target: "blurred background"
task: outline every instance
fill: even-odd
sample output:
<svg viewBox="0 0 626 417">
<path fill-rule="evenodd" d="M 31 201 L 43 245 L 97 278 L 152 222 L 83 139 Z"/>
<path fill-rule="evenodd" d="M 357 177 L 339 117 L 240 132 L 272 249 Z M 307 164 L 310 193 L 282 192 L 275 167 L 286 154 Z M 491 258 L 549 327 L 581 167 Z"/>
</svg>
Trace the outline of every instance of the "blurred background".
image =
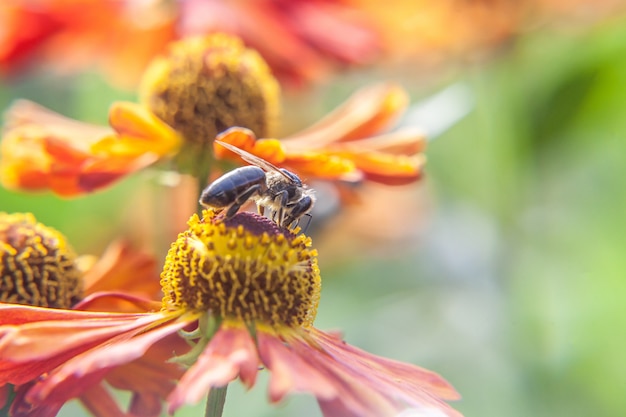
<svg viewBox="0 0 626 417">
<path fill-rule="evenodd" d="M 397 3 L 411 12 L 393 15 L 374 1 L 364 1 L 358 6 L 377 17 L 387 41 L 396 46 L 384 58 L 337 71 L 303 85 L 284 87 L 282 130 L 288 134 L 318 119 L 359 87 L 381 80 L 395 80 L 409 91 L 413 105 L 401 123 L 418 124 L 431 134 L 425 175 L 419 183 L 395 188 L 369 186 L 361 189 L 361 204 L 332 210 L 330 215 L 313 217 L 312 234 L 320 253 L 323 289 L 316 328 L 343 330 L 347 342 L 378 355 L 414 363 L 444 375 L 464 397 L 453 405 L 467 416 L 495 417 L 550 416 L 622 416 L 626 411 L 626 150 L 626 16 L 618 2 L 550 1 L 540 2 L 470 1 L 425 1 Z M 138 213 L 149 212 L 158 219 L 161 185 L 155 173 L 146 170 L 103 191 L 80 198 L 62 199 L 49 194 L 30 194 L 0 189 L 0 211 L 34 213 L 38 220 L 63 232 L 79 254 L 100 254 L 111 240 L 126 235 Z M 136 92 L 111 80 L 97 67 L 61 72 L 44 62 L 6 74 L 0 85 L 0 108 L 5 109 L 17 98 L 28 98 L 79 120 L 105 124 L 108 107 L 113 100 L 135 100 Z M 250 393 L 238 383 L 230 384 L 224 416 L 320 416 L 313 398 L 295 395 L 276 407 L 267 404 L 264 377 Z M 436 108 L 429 99 L 452 86 L 456 89 Z M 176 416 L 203 415 L 204 405 L 182 409 Z M 69 403 L 60 415 L 81 415 L 81 407 Z M 156 226 L 142 225 L 142 233 L 159 238 Z M 321 184 L 320 198 L 326 198 Z"/>
</svg>

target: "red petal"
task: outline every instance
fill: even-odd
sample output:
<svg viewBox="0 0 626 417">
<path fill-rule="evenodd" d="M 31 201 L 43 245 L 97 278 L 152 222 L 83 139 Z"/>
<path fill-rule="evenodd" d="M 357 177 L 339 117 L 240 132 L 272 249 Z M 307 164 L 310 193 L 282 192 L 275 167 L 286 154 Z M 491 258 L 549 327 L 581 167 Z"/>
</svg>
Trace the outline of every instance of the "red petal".
<svg viewBox="0 0 626 417">
<path fill-rule="evenodd" d="M 338 365 L 337 369 L 357 380 L 368 389 L 377 394 L 387 398 L 399 410 L 406 404 L 421 409 L 436 409 L 451 417 L 461 417 L 460 413 L 450 407 L 442 400 L 456 400 L 461 397 L 448 382 L 435 373 L 419 367 L 370 354 L 347 344 L 340 339 L 312 328 L 312 336 L 333 359 Z"/>
<path fill-rule="evenodd" d="M 85 274 L 84 278 L 85 286 L 85 293 L 90 294 L 102 291 L 122 290 L 127 293 L 142 294 L 150 297 L 160 292 L 159 274 L 157 270 L 157 262 L 155 257 L 145 252 L 133 248 L 129 242 L 119 240 L 109 245 L 96 264 L 91 267 Z"/>
<path fill-rule="evenodd" d="M 296 353 L 287 346 L 277 336 L 257 331 L 257 338 L 259 354 L 263 363 L 271 372 L 269 387 L 270 401 L 275 402 L 281 401 L 285 395 L 291 392 L 305 392 L 312 393 L 317 399 L 331 399 L 341 395 L 335 386 L 335 380 L 321 369 L 311 365 L 307 360 Z"/>
<path fill-rule="evenodd" d="M 135 320 L 141 322 L 139 328 L 145 328 L 145 332 L 138 335 L 121 334 L 107 344 L 90 350 L 69 360 L 49 373 L 47 377 L 33 386 L 29 392 L 27 398 L 30 402 L 35 404 L 48 401 L 57 402 L 63 402 L 80 394 L 85 385 L 101 379 L 113 368 L 130 362 L 144 355 L 148 348 L 168 335 L 181 329 L 187 324 L 183 321 L 175 321 L 157 328 L 148 330 L 151 324 L 164 319 L 164 314 L 153 314 L 149 321 Z"/>
<path fill-rule="evenodd" d="M 233 327 L 226 325 L 222 325 L 197 360 L 180 380 L 178 385 L 168 398 L 168 410 L 171 415 L 184 404 L 195 404 L 205 397 L 211 388 L 224 386 L 237 377 L 240 376 L 245 385 L 250 387 L 254 384 L 258 368 L 259 362 L 255 344 L 246 327 Z"/>
<path fill-rule="evenodd" d="M 71 310 L 45 308 L 14 304 L 0 303 L 0 326 L 11 325 L 15 326 L 26 323 L 45 321 L 79 321 L 91 319 L 107 319 L 114 318 L 118 319 L 122 318 L 137 317 L 133 314 L 114 314 L 106 312 L 79 312 Z M 5 328 L 1 326 L 0 330 Z"/>
<path fill-rule="evenodd" d="M 112 312 L 139 313 L 157 311 L 161 308 L 161 302 L 148 299 L 123 292 L 117 292 L 108 291 L 104 292 L 99 292 L 91 294 L 72 307 L 76 310 L 87 311 L 105 311 Z"/>
<path fill-rule="evenodd" d="M 93 417 L 118 417 L 124 415 L 124 413 L 120 408 L 118 404 L 109 392 L 101 384 L 96 384 L 93 386 L 82 390 L 79 398 L 81 402 Z M 153 416 L 158 416 L 158 413 Z"/>
</svg>

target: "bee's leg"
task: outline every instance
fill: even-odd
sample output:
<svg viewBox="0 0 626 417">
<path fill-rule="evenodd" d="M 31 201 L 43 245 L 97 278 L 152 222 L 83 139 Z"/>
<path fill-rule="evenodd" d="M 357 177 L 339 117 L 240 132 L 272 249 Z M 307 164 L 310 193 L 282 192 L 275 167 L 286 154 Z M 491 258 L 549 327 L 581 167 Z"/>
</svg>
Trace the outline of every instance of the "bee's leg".
<svg viewBox="0 0 626 417">
<path fill-rule="evenodd" d="M 262 217 L 264 215 L 265 211 L 265 207 L 257 203 L 257 209 L 258 215 L 259 213 Z"/>
<path fill-rule="evenodd" d="M 226 212 L 225 216 L 226 220 L 231 218 L 238 212 L 242 205 L 246 203 L 254 194 L 258 193 L 261 188 L 261 186 L 257 184 L 252 186 L 246 190 L 236 197 L 235 201 L 229 206 Z"/>
<path fill-rule="evenodd" d="M 287 204 L 288 200 L 288 196 L 287 191 L 281 191 L 281 192 L 277 194 L 276 198 L 280 203 L 278 204 L 279 208 L 277 211 L 277 216 L 274 220 L 279 226 L 284 227 L 285 215 L 285 208 Z"/>
</svg>

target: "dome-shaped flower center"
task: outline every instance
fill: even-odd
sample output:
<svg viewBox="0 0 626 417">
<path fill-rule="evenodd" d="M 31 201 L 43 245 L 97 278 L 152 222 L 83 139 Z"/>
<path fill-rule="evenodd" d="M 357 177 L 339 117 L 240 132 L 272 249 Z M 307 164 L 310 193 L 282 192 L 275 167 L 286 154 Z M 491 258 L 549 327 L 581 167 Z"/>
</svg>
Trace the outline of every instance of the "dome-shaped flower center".
<svg viewBox="0 0 626 417">
<path fill-rule="evenodd" d="M 239 39 L 223 34 L 214 34 L 206 37 L 191 37 L 171 44 L 165 54 L 154 59 L 145 71 L 140 87 L 140 98 L 154 113 L 184 136 L 186 145 L 177 157 L 178 164 L 184 169 L 191 169 L 193 173 L 211 158 L 211 145 L 217 134 L 230 127 L 239 126 L 251 129 L 259 137 L 270 137 L 279 112 L 279 86 L 266 63 L 256 51 L 246 48 Z"/>
<path fill-rule="evenodd" d="M 76 255 L 59 232 L 36 222 L 35 218 L 30 214 L 14 214 L 0 213 L 0 275 L 3 279 L 0 283 L 0 301 L 44 307 L 69 308 L 82 299 L 83 293 L 82 273 L 75 264 Z"/>
<path fill-rule="evenodd" d="M 189 221 L 189 229 L 180 234 L 169 250 L 161 280 L 164 295 L 163 309 L 185 309 L 195 311 L 207 311 L 223 319 L 237 319 L 248 323 L 259 322 L 271 325 L 285 325 L 291 327 L 307 327 L 313 324 L 320 298 L 321 282 L 315 250 L 311 248 L 311 240 L 303 235 L 295 235 L 266 218 L 252 213 L 242 212 L 226 222 L 216 216 L 212 210 L 204 210 L 204 220 L 195 215 Z"/>
</svg>

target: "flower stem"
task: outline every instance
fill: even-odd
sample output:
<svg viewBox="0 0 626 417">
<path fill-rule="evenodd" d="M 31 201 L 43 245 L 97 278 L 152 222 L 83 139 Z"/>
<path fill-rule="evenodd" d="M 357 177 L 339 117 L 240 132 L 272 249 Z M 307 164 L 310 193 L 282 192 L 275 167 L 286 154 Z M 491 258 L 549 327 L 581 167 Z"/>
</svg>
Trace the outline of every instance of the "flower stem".
<svg viewBox="0 0 626 417">
<path fill-rule="evenodd" d="M 205 413 L 205 417 L 221 417 L 222 415 L 226 397 L 227 389 L 227 385 L 224 386 L 212 388 L 209 392 L 207 400 Z"/>
</svg>

